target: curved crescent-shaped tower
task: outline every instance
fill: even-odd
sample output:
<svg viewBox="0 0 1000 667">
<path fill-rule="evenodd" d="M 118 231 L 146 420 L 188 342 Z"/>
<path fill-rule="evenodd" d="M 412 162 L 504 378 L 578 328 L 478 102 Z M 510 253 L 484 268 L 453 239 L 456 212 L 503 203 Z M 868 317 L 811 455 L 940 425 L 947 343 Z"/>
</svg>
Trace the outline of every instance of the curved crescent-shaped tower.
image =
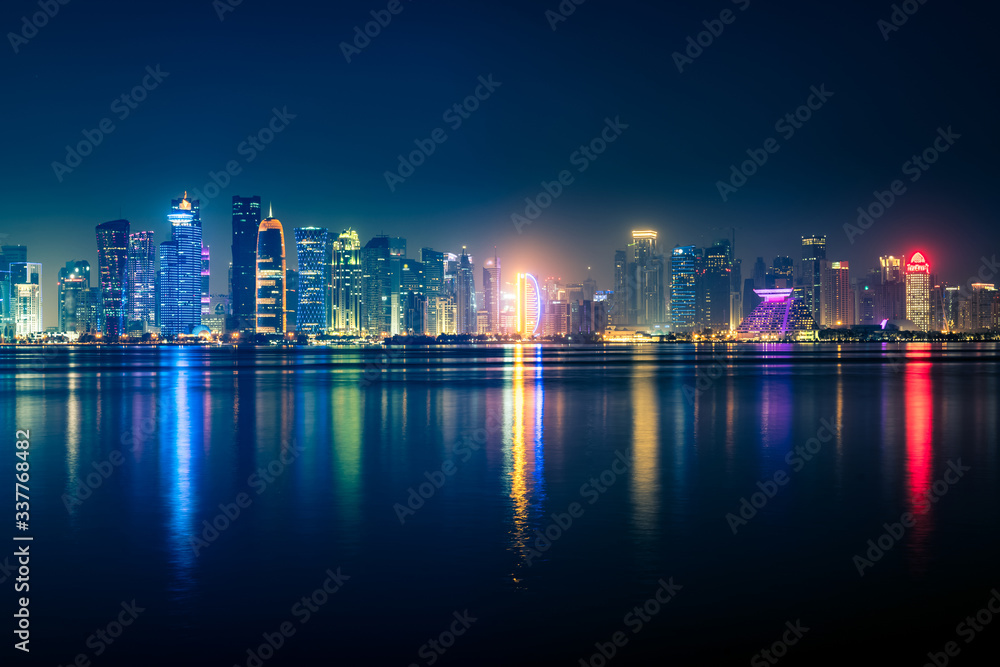
<svg viewBox="0 0 1000 667">
<path fill-rule="evenodd" d="M 273 333 L 284 334 L 286 329 L 285 285 L 286 266 L 283 228 L 281 222 L 273 217 L 269 217 L 261 222 L 257 235 L 256 304 L 256 329 L 258 333 Z"/>
</svg>

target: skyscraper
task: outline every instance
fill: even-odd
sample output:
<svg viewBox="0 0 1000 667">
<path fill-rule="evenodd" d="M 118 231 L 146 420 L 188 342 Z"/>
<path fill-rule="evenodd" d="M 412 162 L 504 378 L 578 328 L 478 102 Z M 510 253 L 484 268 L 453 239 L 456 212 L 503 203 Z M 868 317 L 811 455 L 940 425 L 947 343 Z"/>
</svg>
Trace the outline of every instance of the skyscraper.
<svg viewBox="0 0 1000 667">
<path fill-rule="evenodd" d="M 500 333 L 501 293 L 501 266 L 499 258 L 495 256 L 485 261 L 483 271 L 484 302 L 483 306 L 487 313 L 487 328 L 490 333 Z"/>
<path fill-rule="evenodd" d="M 351 228 L 343 231 L 333 243 L 332 254 L 331 317 L 331 326 L 335 331 L 343 333 L 358 333 L 362 328 L 363 294 L 363 272 L 360 241 L 357 232 Z"/>
<path fill-rule="evenodd" d="M 261 204 L 259 196 L 245 197 L 234 196 L 232 202 L 232 296 L 231 309 L 236 329 L 243 333 L 253 333 L 256 325 L 256 257 L 258 237 L 258 230 L 261 220 Z"/>
<path fill-rule="evenodd" d="M 392 289 L 393 285 L 392 264 L 390 255 L 389 236 L 377 235 L 366 244 L 362 251 L 364 328 L 369 335 L 376 336 L 392 334 L 394 312 L 392 306 Z"/>
<path fill-rule="evenodd" d="M 730 298 L 732 275 L 732 253 L 729 240 L 721 240 L 704 250 L 698 270 L 697 278 L 700 283 L 697 290 L 698 298 L 696 320 L 700 326 L 710 328 L 716 333 L 730 330 Z"/>
<path fill-rule="evenodd" d="M 614 288 L 611 302 L 609 309 L 612 324 L 616 326 L 624 326 L 629 323 L 628 316 L 629 291 L 627 254 L 625 250 L 616 250 L 614 264 Z"/>
<path fill-rule="evenodd" d="M 930 269 L 925 257 L 922 252 L 915 252 L 906 264 L 905 273 L 906 307 L 906 319 L 910 320 L 922 331 L 926 332 L 930 330 L 931 324 L 930 289 Z"/>
<path fill-rule="evenodd" d="M 298 292 L 296 326 L 297 331 L 314 334 L 323 333 L 328 327 L 327 315 L 328 311 L 327 299 L 328 295 L 327 279 L 329 262 L 328 256 L 329 246 L 329 232 L 325 227 L 294 228 L 296 244 L 298 271 Z"/>
<path fill-rule="evenodd" d="M 822 260 L 821 293 L 821 319 L 818 324 L 827 327 L 850 327 L 856 325 L 855 308 L 855 295 L 851 285 L 849 266 L 848 261 L 832 261 Z"/>
<path fill-rule="evenodd" d="M 127 307 L 127 265 L 128 241 L 130 222 L 123 219 L 100 224 L 96 228 L 99 268 L 99 283 L 101 291 L 101 318 L 104 336 L 113 341 L 126 333 Z"/>
<path fill-rule="evenodd" d="M 206 325 L 206 320 L 212 316 L 210 286 L 210 246 L 203 245 L 201 251 L 201 277 L 200 288 L 201 292 L 200 305 L 200 324 Z"/>
<path fill-rule="evenodd" d="M 425 290 L 427 295 L 427 314 L 426 333 L 436 336 L 444 333 L 442 307 L 446 297 L 443 293 L 445 274 L 445 253 L 425 247 L 420 250 L 420 260 L 424 267 Z"/>
<path fill-rule="evenodd" d="M 819 322 L 821 318 L 820 308 L 821 290 L 821 262 L 826 259 L 826 235 L 814 235 L 801 237 L 802 257 L 798 286 L 804 303 L 809 309 L 815 322 Z"/>
<path fill-rule="evenodd" d="M 27 248 L 23 245 L 5 245 L 0 247 L 0 271 L 10 271 L 10 264 L 15 263 L 22 263 L 27 262 Z"/>
<path fill-rule="evenodd" d="M 190 334 L 201 323 L 202 307 L 202 230 L 198 200 L 188 200 L 186 194 L 181 199 L 173 199 L 168 219 L 171 224 L 171 240 L 160 244 L 160 279 L 159 292 L 160 310 L 159 323 L 161 331 L 164 335 Z"/>
<path fill-rule="evenodd" d="M 141 323 L 145 326 L 157 324 L 156 295 L 156 254 L 157 250 L 153 231 L 139 231 L 129 235 L 127 260 L 128 300 L 128 319 L 130 323 L 135 322 Z"/>
<path fill-rule="evenodd" d="M 696 300 L 697 293 L 696 274 L 700 253 L 695 246 L 678 246 L 673 249 L 671 261 L 671 323 L 674 331 L 687 332 L 693 331 L 696 326 Z"/>
<path fill-rule="evenodd" d="M 537 279 L 532 274 L 524 273 L 517 273 L 517 317 L 516 331 L 524 338 L 530 338 L 539 333 L 539 328 L 542 321 L 542 298 Z"/>
<path fill-rule="evenodd" d="M 661 323 L 666 319 L 665 266 L 663 259 L 657 251 L 657 232 L 649 230 L 632 231 L 632 260 L 629 267 L 629 282 L 635 283 L 634 316 L 630 323 L 642 326 Z"/>
<path fill-rule="evenodd" d="M 29 336 L 44 332 L 42 301 L 42 264 L 33 262 L 14 262 L 9 265 L 11 273 L 14 326 L 16 336 Z"/>
<path fill-rule="evenodd" d="M 67 262 L 65 266 L 58 272 L 58 297 L 59 301 L 58 318 L 58 330 L 64 333 L 77 331 L 77 308 L 81 301 L 80 292 L 90 289 L 90 264 L 85 260 Z"/>
<path fill-rule="evenodd" d="M 768 280 L 765 288 L 776 288 L 778 289 L 794 287 L 794 262 L 789 256 L 778 256 L 774 258 L 769 282 Z"/>
<path fill-rule="evenodd" d="M 464 245 L 459 260 L 456 276 L 456 288 L 457 328 L 459 334 L 477 334 L 476 317 L 476 309 L 474 301 L 475 286 L 474 275 L 474 265 L 471 256 L 467 254 Z"/>
<path fill-rule="evenodd" d="M 401 269 L 401 293 L 400 298 L 403 311 L 403 330 L 407 333 L 415 335 L 424 335 L 427 331 L 427 297 L 425 289 L 425 276 L 423 262 L 403 258 Z"/>
<path fill-rule="evenodd" d="M 268 334 L 284 334 L 286 330 L 286 296 L 285 292 L 286 264 L 283 228 L 280 222 L 269 213 L 268 217 L 260 223 L 258 234 L 256 257 L 257 257 L 256 284 L 257 288 L 256 307 L 256 332 Z"/>
</svg>

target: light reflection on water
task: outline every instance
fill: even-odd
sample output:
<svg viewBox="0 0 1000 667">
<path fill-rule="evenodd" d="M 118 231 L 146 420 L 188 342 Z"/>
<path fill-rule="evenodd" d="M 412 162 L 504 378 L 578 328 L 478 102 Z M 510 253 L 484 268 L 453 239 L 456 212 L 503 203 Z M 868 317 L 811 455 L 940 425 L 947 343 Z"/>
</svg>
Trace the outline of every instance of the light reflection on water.
<svg viewBox="0 0 1000 667">
<path fill-rule="evenodd" d="M 849 620 L 868 609 L 919 610 L 923 624 L 951 622 L 955 608 L 927 604 L 922 596 L 943 595 L 961 579 L 974 589 L 1000 554 L 994 517 L 983 512 L 998 483 L 996 349 L 988 346 L 911 347 L 896 366 L 882 362 L 882 347 L 772 345 L 731 350 L 718 377 L 689 401 L 683 390 L 717 362 L 710 347 L 670 346 L 602 352 L 515 345 L 490 350 L 417 352 L 402 371 L 388 367 L 370 387 L 359 385 L 367 361 L 364 354 L 314 351 L 286 355 L 169 350 L 106 358 L 85 350 L 71 360 L 74 372 L 28 372 L 12 380 L 0 405 L 9 421 L 32 427 L 32 465 L 38 476 L 38 536 L 52 559 L 39 599 L 58 609 L 61 591 L 72 588 L 85 596 L 142 597 L 167 614 L 148 630 L 150 642 L 176 632 L 178 653 L 195 651 L 220 664 L 234 664 L 249 636 L 271 629 L 297 594 L 311 590 L 326 567 L 354 568 L 358 597 L 331 607 L 294 646 L 317 648 L 344 634 L 375 648 L 376 663 L 412 661 L 412 653 L 453 610 L 479 604 L 499 627 L 518 623 L 517 641 L 491 641 L 485 620 L 481 648 L 511 659 L 523 645 L 592 647 L 599 614 L 624 611 L 650 594 L 648 583 L 671 574 L 697 583 L 647 645 L 695 656 L 710 639 L 698 627 L 729 627 L 750 644 L 800 598 L 829 600 L 829 608 L 810 611 L 839 632 L 859 631 Z M 959 457 L 974 468 L 860 582 L 850 557 L 905 511 L 919 510 L 925 490 Z M 834 439 L 735 537 L 723 518 L 785 463 L 787 451 L 815 436 L 822 417 L 835 421 Z M 579 485 L 608 467 L 619 449 L 631 458 L 631 469 L 547 553 L 527 564 L 538 531 L 579 496 Z M 248 477 L 289 451 L 293 441 L 304 452 L 197 558 L 190 542 L 247 484 Z M 121 444 L 122 433 L 150 422 L 156 425 L 90 499 L 68 513 L 59 496 Z M 457 472 L 401 527 L 392 507 L 445 460 L 455 460 Z M 100 620 L 83 609 L 68 611 L 65 626 L 52 629 L 53 660 L 63 662 Z M 466 462 L 456 457 L 453 442 L 481 430 L 486 443 Z M 377 615 L 397 630 L 391 638 L 360 620 Z M 956 567 L 970 553 L 983 554 L 982 561 Z M 754 599 L 753 610 L 721 602 Z"/>
</svg>

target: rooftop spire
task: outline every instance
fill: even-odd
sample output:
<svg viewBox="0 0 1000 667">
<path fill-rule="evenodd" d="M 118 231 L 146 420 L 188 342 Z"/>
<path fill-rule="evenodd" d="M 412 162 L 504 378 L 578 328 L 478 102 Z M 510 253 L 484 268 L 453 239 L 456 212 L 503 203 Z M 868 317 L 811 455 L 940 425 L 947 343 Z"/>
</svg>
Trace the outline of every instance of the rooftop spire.
<svg viewBox="0 0 1000 667">
<path fill-rule="evenodd" d="M 268 219 L 273 218 L 273 207 L 272 203 L 269 202 L 269 212 Z"/>
</svg>

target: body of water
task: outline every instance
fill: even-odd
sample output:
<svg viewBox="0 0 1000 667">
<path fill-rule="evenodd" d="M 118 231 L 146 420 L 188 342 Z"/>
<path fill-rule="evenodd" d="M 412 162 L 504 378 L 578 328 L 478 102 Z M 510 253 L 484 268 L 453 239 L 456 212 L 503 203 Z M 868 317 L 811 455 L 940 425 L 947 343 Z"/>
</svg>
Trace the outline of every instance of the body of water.
<svg viewBox="0 0 1000 667">
<path fill-rule="evenodd" d="M 30 529 L 9 534 L 31 536 L 30 593 L 12 593 L 14 555 L 0 574 L 6 609 L 30 594 L 32 662 L 69 665 L 82 653 L 95 665 L 552 665 L 771 664 L 761 651 L 785 664 L 923 664 L 953 640 L 963 664 L 977 664 L 1000 640 L 1000 622 L 960 626 L 987 606 L 1000 584 L 998 413 L 1000 370 L 997 345 L 677 345 L 611 348 L 508 346 L 397 351 L 163 348 L 3 350 L 0 401 L 13 486 L 16 429 L 30 430 Z"/>
</svg>

